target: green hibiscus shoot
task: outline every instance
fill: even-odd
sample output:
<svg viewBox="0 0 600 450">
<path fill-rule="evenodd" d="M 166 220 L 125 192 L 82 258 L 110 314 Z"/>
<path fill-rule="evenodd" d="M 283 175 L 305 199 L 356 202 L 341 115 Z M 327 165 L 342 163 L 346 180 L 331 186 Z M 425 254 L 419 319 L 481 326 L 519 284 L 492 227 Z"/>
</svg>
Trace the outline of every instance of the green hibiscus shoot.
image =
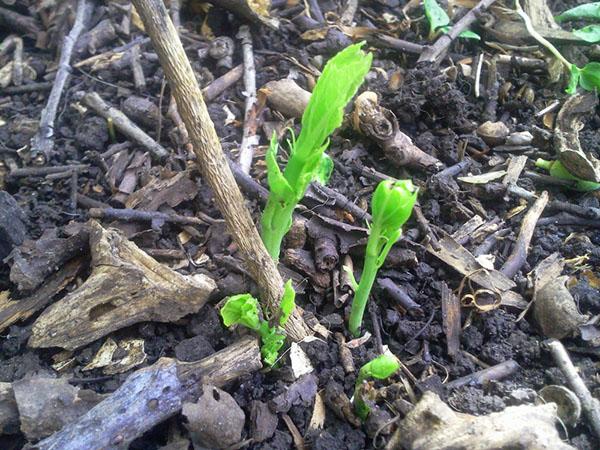
<svg viewBox="0 0 600 450">
<path fill-rule="evenodd" d="M 367 379 L 372 378 L 382 380 L 387 378 L 394 374 L 399 369 L 400 365 L 399 361 L 394 355 L 383 354 L 378 357 L 365 364 L 360 370 L 355 383 L 355 389 L 353 399 L 354 408 L 357 415 L 362 421 L 366 420 L 370 412 L 370 408 L 364 400 L 362 389 L 363 384 Z"/>
<path fill-rule="evenodd" d="M 588 192 L 600 189 L 600 183 L 595 182 L 582 179 L 571 174 L 563 165 L 559 160 L 551 161 L 545 160 L 541 158 L 538 158 L 535 163 L 536 167 L 542 168 L 548 171 L 550 175 L 558 179 L 571 180 L 575 182 L 573 187 L 571 189 L 582 192 Z"/>
<path fill-rule="evenodd" d="M 367 244 L 364 265 L 360 281 L 356 286 L 350 314 L 349 325 L 350 332 L 355 336 L 359 335 L 365 309 L 377 272 L 384 262 L 391 248 L 401 236 L 402 231 L 401 227 L 407 221 L 410 216 L 417 197 L 417 190 L 409 179 L 394 182 L 390 181 L 383 181 L 377 186 L 371 203 L 372 217 Z"/>
<path fill-rule="evenodd" d="M 310 182 L 316 179 L 324 183 L 328 180 L 333 168 L 333 161 L 324 153 L 329 143 L 329 136 L 341 125 L 345 107 L 355 94 L 371 66 L 372 54 L 366 54 L 360 49 L 365 43 L 358 43 L 350 46 L 335 55 L 326 65 L 315 87 L 302 118 L 302 129 L 297 139 L 293 136 L 289 145 L 290 154 L 287 165 L 282 173 L 277 164 L 276 157 L 278 145 L 274 135 L 271 141 L 270 147 L 266 155 L 268 182 L 270 190 L 268 201 L 261 219 L 261 236 L 269 253 L 274 260 L 278 260 L 283 237 L 291 227 L 294 208 L 302 198 Z"/>
<path fill-rule="evenodd" d="M 278 326 L 271 326 L 267 320 L 260 319 L 259 314 L 259 305 L 258 300 L 249 294 L 240 294 L 229 297 L 220 312 L 224 325 L 227 327 L 237 324 L 244 326 L 258 333 L 261 339 L 261 353 L 264 362 L 270 366 L 274 365 L 279 355 L 279 351 L 283 346 L 285 342 L 285 336 L 283 328 L 292 312 L 295 307 L 295 293 L 291 284 L 291 279 L 284 285 L 284 293 L 282 297 L 280 306 L 281 310 L 281 314 Z"/>
</svg>

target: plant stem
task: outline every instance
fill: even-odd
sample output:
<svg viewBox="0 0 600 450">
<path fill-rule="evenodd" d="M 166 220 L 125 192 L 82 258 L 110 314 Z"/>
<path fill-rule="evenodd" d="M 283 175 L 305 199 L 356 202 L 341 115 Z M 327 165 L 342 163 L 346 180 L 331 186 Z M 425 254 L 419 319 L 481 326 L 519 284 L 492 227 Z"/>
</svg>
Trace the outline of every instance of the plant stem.
<svg viewBox="0 0 600 450">
<path fill-rule="evenodd" d="M 546 48 L 570 70 L 572 65 L 559 51 L 556 47 L 537 32 L 534 27 L 529 16 L 525 13 L 520 4 L 519 0 L 515 0 L 516 11 L 523 20 L 528 31 L 530 35 Z"/>
<path fill-rule="evenodd" d="M 270 194 L 261 221 L 261 237 L 266 248 L 272 259 L 277 262 L 279 258 L 281 248 L 281 244 L 284 236 L 288 232 L 292 222 L 296 202 L 289 204 L 282 204 Z"/>
<path fill-rule="evenodd" d="M 377 248 L 377 244 L 380 238 L 380 234 L 378 229 L 372 228 L 367 244 L 367 248 L 362 275 L 352 303 L 351 312 L 349 322 L 349 330 L 355 337 L 359 336 L 364 313 L 370 292 L 374 283 L 378 269 L 377 261 L 378 257 Z"/>
</svg>

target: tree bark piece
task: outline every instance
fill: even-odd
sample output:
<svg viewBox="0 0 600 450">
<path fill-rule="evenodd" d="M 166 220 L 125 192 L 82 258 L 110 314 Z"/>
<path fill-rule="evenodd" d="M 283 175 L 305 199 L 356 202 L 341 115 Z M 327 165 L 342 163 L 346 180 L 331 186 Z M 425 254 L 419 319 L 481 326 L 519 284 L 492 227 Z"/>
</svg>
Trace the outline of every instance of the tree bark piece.
<svg viewBox="0 0 600 450">
<path fill-rule="evenodd" d="M 406 166 L 441 169 L 443 165 L 438 159 L 424 152 L 412 143 L 412 139 L 401 131 L 396 118 L 392 111 L 382 107 L 378 103 L 377 94 L 367 91 L 357 97 L 354 103 L 354 110 L 353 117 L 354 127 L 373 140 L 380 146 L 389 162 L 398 167 Z"/>
<path fill-rule="evenodd" d="M 503 411 L 483 416 L 474 416 L 455 412 L 433 392 L 426 392 L 411 412 L 402 421 L 394 435 L 386 447 L 386 450 L 400 449 L 407 450 L 447 450 L 461 448 L 472 450 L 491 450 L 513 448 L 525 450 L 535 450 L 544 448 L 556 450 L 575 450 L 572 446 L 565 444 L 561 439 L 555 427 L 558 421 L 556 404 L 551 403 L 539 406 L 526 405 L 507 408 Z"/>
<path fill-rule="evenodd" d="M 219 387 L 244 375 L 262 368 L 258 341 L 253 338 L 246 338 L 200 361 L 192 363 L 184 363 L 168 358 L 162 358 L 152 366 L 136 371 L 112 394 L 72 424 L 66 426 L 58 432 L 29 448 L 41 450 L 59 449 L 64 450 L 107 450 L 127 449 L 130 442 L 157 424 L 178 413 L 185 401 L 195 401 L 198 397 L 201 384 L 209 384 Z"/>
<path fill-rule="evenodd" d="M 142 321 L 170 322 L 201 309 L 216 286 L 215 281 L 203 275 L 184 276 L 155 261 L 115 230 L 105 230 L 96 222 L 90 222 L 90 244 L 92 260 L 92 272 L 82 286 L 56 303 L 42 314 L 33 326 L 29 346 L 43 348 L 56 346 L 72 350 L 87 344 L 114 331 Z"/>
<path fill-rule="evenodd" d="M 32 139 L 31 146 L 31 151 L 32 155 L 43 155 L 47 163 L 54 151 L 54 137 L 55 121 L 61 96 L 70 75 L 70 62 L 74 47 L 80 34 L 86 28 L 86 23 L 91 15 L 94 7 L 93 3 L 83 0 L 78 1 L 75 21 L 70 32 L 64 39 L 58 69 L 51 92 L 49 96 L 47 105 L 42 112 L 38 131 Z"/>
<path fill-rule="evenodd" d="M 261 291 L 261 300 L 276 318 L 279 313 L 279 301 L 283 292 L 283 281 L 274 262 L 266 250 L 232 174 L 215 129 L 209 115 L 193 71 L 174 27 L 161 0 L 134 0 L 133 2 L 151 39 L 169 83 L 180 113 L 191 139 L 201 173 L 213 190 L 217 204 L 226 221 L 229 231 L 243 254 L 249 270 Z M 309 332 L 296 309 L 286 324 L 286 332 L 292 340 L 302 340 Z"/>
<path fill-rule="evenodd" d="M 124 113 L 105 102 L 97 92 L 89 92 L 83 96 L 82 100 L 84 104 L 106 119 L 111 119 L 115 127 L 130 139 L 147 149 L 157 160 L 162 161 L 169 155 L 169 152 L 130 120 Z"/>
<path fill-rule="evenodd" d="M 548 194 L 545 190 L 532 206 L 524 217 L 518 237 L 513 250 L 511 254 L 501 269 L 501 271 L 507 278 L 513 278 L 527 260 L 528 248 L 534 233 L 537 222 L 545 208 L 549 199 Z"/>
</svg>

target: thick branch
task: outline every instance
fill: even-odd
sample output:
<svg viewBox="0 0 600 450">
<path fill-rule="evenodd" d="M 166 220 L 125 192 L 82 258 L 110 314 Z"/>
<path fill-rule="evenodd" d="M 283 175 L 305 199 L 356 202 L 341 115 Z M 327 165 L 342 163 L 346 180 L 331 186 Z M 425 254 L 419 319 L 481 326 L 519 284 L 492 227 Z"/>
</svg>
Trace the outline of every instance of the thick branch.
<svg viewBox="0 0 600 450">
<path fill-rule="evenodd" d="M 236 183 L 228 164 L 193 71 L 162 0 L 134 0 L 133 2 L 151 39 L 192 142 L 201 173 L 214 191 L 216 203 L 226 221 L 229 231 L 243 254 L 249 270 L 262 292 L 261 298 L 273 314 L 277 312 L 282 292 L 283 282 L 274 262 L 265 249 L 259 234 L 245 205 L 244 199 Z M 286 331 L 292 339 L 301 340 L 308 334 L 301 318 L 296 314 L 291 317 L 286 326 Z"/>
</svg>

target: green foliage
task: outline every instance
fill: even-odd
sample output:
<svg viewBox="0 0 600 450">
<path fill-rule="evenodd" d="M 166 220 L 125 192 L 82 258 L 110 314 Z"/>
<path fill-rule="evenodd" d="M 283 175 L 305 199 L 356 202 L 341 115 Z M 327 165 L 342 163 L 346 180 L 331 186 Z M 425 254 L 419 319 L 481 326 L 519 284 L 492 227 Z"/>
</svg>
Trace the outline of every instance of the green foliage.
<svg viewBox="0 0 600 450">
<path fill-rule="evenodd" d="M 370 412 L 370 408 L 365 402 L 363 398 L 361 388 L 364 381 L 369 378 L 373 378 L 382 380 L 387 378 L 395 373 L 399 369 L 400 365 L 398 360 L 394 355 L 383 354 L 378 357 L 365 364 L 360 370 L 355 384 L 354 405 L 356 414 L 364 421 Z"/>
<path fill-rule="evenodd" d="M 589 25 L 584 27 L 580 29 L 574 30 L 572 33 L 579 38 L 587 42 L 591 43 L 595 43 L 600 42 L 600 25 L 596 24 L 592 24 L 594 25 Z"/>
<path fill-rule="evenodd" d="M 570 77 L 566 92 L 570 94 L 575 94 L 578 86 L 581 86 L 584 90 L 592 91 L 596 89 L 600 89 L 600 63 L 593 62 L 587 64 L 582 68 L 577 67 L 576 65 L 570 62 L 560 53 L 556 47 L 536 31 L 530 18 L 523 10 L 518 0 L 515 1 L 516 11 L 523 20 L 530 35 L 551 52 L 566 68 L 569 71 Z M 591 14 L 592 9 L 585 8 L 579 9 L 579 7 L 574 9 L 568 14 L 563 12 L 563 20 L 571 20 L 571 18 L 581 18 L 578 16 L 572 15 L 574 10 L 579 10 L 580 13 Z M 584 5 L 581 7 L 587 7 L 591 5 L 596 5 L 596 9 L 600 3 Z M 595 16 L 586 16 L 589 17 L 600 17 L 600 14 Z"/>
<path fill-rule="evenodd" d="M 332 160 L 323 153 L 329 144 L 329 136 L 341 125 L 345 106 L 352 98 L 362 83 L 371 66 L 372 54 L 366 54 L 360 49 L 365 43 L 358 43 L 350 46 L 335 55 L 326 65 L 315 87 L 302 118 L 302 128 L 297 140 L 293 135 L 290 144 L 290 154 L 286 168 L 282 173 L 276 161 L 278 146 L 275 135 L 271 140 L 266 159 L 270 192 L 267 204 L 261 219 L 261 235 L 269 253 L 276 261 L 279 257 L 281 242 L 291 225 L 294 208 L 303 196 L 310 182 L 314 180 L 325 183 L 331 174 L 333 167 Z"/>
<path fill-rule="evenodd" d="M 572 189 L 582 192 L 588 192 L 600 189 L 600 183 L 584 180 L 573 175 L 569 172 L 559 160 L 549 161 L 540 158 L 536 161 L 535 165 L 548 171 L 550 175 L 558 179 L 577 181 L 575 185 Z"/>
<path fill-rule="evenodd" d="M 257 332 L 261 339 L 261 353 L 264 362 L 270 366 L 274 365 L 279 355 L 279 351 L 283 346 L 285 342 L 285 335 L 282 328 L 287 322 L 295 307 L 295 294 L 290 280 L 284 285 L 284 293 L 282 297 L 280 305 L 281 309 L 281 315 L 279 321 L 279 326 L 271 327 L 268 321 L 259 319 L 259 313 L 258 300 L 249 294 L 242 294 L 229 297 L 220 312 L 222 318 L 225 326 L 229 327 L 235 324 L 240 324 Z"/>
<path fill-rule="evenodd" d="M 359 335 L 364 312 L 370 292 L 378 270 L 383 264 L 391 248 L 401 235 L 402 231 L 401 227 L 409 218 L 416 200 L 418 191 L 409 180 L 393 181 L 383 181 L 377 186 L 371 202 L 372 218 L 367 245 L 363 270 L 352 304 L 349 325 L 350 332 L 355 336 Z"/>
<path fill-rule="evenodd" d="M 581 5 L 570 9 L 555 17 L 556 22 L 562 22 L 574 20 L 589 19 L 600 19 L 600 2 L 595 2 Z"/>
<path fill-rule="evenodd" d="M 424 0 L 423 4 L 430 27 L 429 40 L 433 40 L 439 32 L 446 33 L 450 30 L 450 19 L 445 10 L 434 0 Z M 470 39 L 480 40 L 480 36 L 477 34 L 469 30 L 465 30 L 458 36 L 460 37 Z"/>
</svg>

